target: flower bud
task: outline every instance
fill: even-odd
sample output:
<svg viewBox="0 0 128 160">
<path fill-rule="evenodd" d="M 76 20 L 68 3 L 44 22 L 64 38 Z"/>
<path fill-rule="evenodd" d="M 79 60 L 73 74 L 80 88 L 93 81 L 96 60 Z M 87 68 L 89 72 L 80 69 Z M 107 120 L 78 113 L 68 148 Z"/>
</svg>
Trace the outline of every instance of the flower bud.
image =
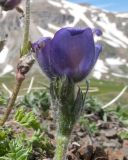
<svg viewBox="0 0 128 160">
<path fill-rule="evenodd" d="M 0 2 L 0 6 L 2 6 L 3 10 L 7 11 L 10 10 L 14 9 L 16 7 L 20 4 L 22 0 L 1 0 Z"/>
</svg>

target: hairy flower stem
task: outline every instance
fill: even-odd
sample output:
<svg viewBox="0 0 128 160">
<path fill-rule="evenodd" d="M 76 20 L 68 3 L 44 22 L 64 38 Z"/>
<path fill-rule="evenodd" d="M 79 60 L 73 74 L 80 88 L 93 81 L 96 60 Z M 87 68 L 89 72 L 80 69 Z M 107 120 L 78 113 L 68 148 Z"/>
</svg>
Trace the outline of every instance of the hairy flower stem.
<svg viewBox="0 0 128 160">
<path fill-rule="evenodd" d="M 24 37 L 23 46 L 21 52 L 21 58 L 18 63 L 16 77 L 16 82 L 14 87 L 13 92 L 7 105 L 7 109 L 1 121 L 0 120 L 0 124 L 2 127 L 7 120 L 15 103 L 17 96 L 20 90 L 21 85 L 25 78 L 25 74 L 29 71 L 34 61 L 32 58 L 27 58 L 31 56 L 27 55 L 29 56 L 24 56 L 28 54 L 30 50 L 29 45 L 29 34 L 30 18 L 30 0 L 26 0 L 26 9 L 25 24 Z M 23 60 L 22 58 L 23 56 Z"/>
<path fill-rule="evenodd" d="M 66 78 L 58 79 L 52 82 L 51 83 L 50 88 L 50 92 L 53 106 L 56 113 L 56 117 L 57 121 L 56 123 L 57 125 L 56 146 L 55 156 L 54 160 L 66 160 L 66 153 L 69 141 L 70 141 L 71 134 L 74 126 L 79 117 L 80 114 L 83 107 L 84 99 L 84 97 L 80 89 L 78 87 L 78 90 L 75 90 L 76 86 L 72 81 Z"/>
<path fill-rule="evenodd" d="M 57 135 L 56 141 L 57 145 L 56 143 L 57 147 L 56 145 L 56 151 L 54 160 L 66 160 L 66 153 L 69 140 L 70 137 L 69 137 L 62 135 Z"/>
<path fill-rule="evenodd" d="M 61 116 L 58 119 L 57 125 L 58 125 L 56 140 L 56 147 L 55 160 L 66 160 L 66 155 L 68 144 L 70 140 L 71 135 L 73 128 L 74 124 L 75 126 L 75 121 L 70 118 L 62 113 L 61 114 L 61 110 L 58 116 Z"/>
<path fill-rule="evenodd" d="M 25 56 L 29 51 L 29 35 L 30 21 L 30 0 L 26 0 L 26 10 L 25 14 L 26 14 L 25 18 L 25 22 L 24 35 L 23 46 L 21 52 L 21 58 L 24 54 Z"/>
</svg>

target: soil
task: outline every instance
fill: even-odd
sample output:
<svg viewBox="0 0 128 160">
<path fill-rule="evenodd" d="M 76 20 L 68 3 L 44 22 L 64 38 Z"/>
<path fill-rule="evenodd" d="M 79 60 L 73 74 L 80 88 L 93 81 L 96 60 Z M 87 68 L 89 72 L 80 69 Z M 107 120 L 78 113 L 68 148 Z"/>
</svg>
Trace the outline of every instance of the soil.
<svg viewBox="0 0 128 160">
<path fill-rule="evenodd" d="M 121 130 L 123 129 L 123 125 L 113 116 L 111 116 L 107 122 L 102 121 L 97 115 L 93 114 L 93 115 L 89 117 L 95 121 L 98 127 L 99 131 L 99 132 L 92 135 L 88 132 L 86 128 L 80 125 L 80 123 L 77 123 L 72 134 L 71 140 L 68 147 L 67 155 L 67 159 L 70 160 L 128 160 L 128 140 L 124 138 L 124 140 L 119 137 L 117 133 Z M 49 126 L 48 132 L 46 133 L 51 140 L 51 144 L 55 147 L 55 129 L 56 131 L 55 123 L 52 116 L 51 112 L 50 111 L 48 116 L 44 118 L 40 117 L 40 119 L 41 123 L 46 124 Z M 22 128 L 25 132 L 27 132 L 28 136 L 31 136 L 32 132 L 32 130 L 28 130 L 23 128 L 17 124 L 12 119 L 12 115 L 13 115 L 15 111 L 12 111 L 12 113 L 9 119 L 6 123 L 6 126 L 12 126 L 13 130 L 14 130 L 18 133 L 19 129 L 21 133 Z M 51 155 L 46 155 L 46 157 L 43 157 L 42 160 L 48 160 L 52 160 Z M 0 115 L 2 115 L 5 109 L 2 106 L 0 110 Z M 40 160 L 42 159 L 36 159 L 35 157 L 35 160 Z"/>
</svg>

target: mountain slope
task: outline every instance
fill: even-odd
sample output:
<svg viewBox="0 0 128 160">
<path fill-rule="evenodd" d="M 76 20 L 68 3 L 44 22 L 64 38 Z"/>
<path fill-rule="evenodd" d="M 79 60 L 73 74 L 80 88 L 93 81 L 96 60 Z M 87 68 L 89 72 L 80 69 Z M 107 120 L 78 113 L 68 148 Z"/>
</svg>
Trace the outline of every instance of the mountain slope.
<svg viewBox="0 0 128 160">
<path fill-rule="evenodd" d="M 37 0 L 36 2 L 32 0 L 31 33 L 31 40 L 33 41 L 38 39 L 41 35 L 53 37 L 55 32 L 62 27 L 73 27 L 73 26 L 82 28 L 88 26 L 92 28 L 99 27 L 103 32 L 103 36 L 99 39 L 103 45 L 104 50 L 101 56 L 96 65 L 93 75 L 94 76 L 99 79 L 103 77 L 108 78 L 113 76 L 117 76 L 121 77 L 128 78 L 128 71 L 127 73 L 128 65 L 128 29 L 127 31 L 128 25 L 128 13 L 109 13 L 108 11 L 97 9 L 96 7 L 85 4 L 80 4 L 80 5 L 63 0 L 62 1 L 56 0 Z M 8 34 L 7 42 L 5 48 L 0 54 L 0 71 L 1 75 L 2 75 L 9 71 L 13 71 L 14 67 L 16 64 L 16 59 L 18 58 L 19 54 L 20 45 L 22 40 L 22 34 L 23 24 L 22 19 L 19 19 L 20 15 L 13 10 L 5 14 L 5 13 L 1 16 L 0 21 L 0 37 L 4 37 L 5 34 Z"/>
</svg>

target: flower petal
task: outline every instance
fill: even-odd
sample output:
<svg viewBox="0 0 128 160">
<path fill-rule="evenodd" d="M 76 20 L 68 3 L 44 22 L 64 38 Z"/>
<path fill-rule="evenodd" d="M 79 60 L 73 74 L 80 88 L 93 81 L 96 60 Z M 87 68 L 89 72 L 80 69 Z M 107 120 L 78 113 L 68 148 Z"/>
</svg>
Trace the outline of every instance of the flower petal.
<svg viewBox="0 0 128 160">
<path fill-rule="evenodd" d="M 82 80 L 86 77 L 88 77 L 86 76 L 90 73 L 94 66 L 99 56 L 102 51 L 102 45 L 98 44 L 95 44 L 95 54 L 91 54 L 93 55 L 93 59 L 86 59 L 86 56 L 85 59 L 83 59 L 77 69 L 78 70 L 74 70 L 76 71 L 72 73 L 71 71 L 70 73 L 73 78 L 75 82 L 78 82 Z"/>
<path fill-rule="evenodd" d="M 99 56 L 102 51 L 102 45 L 100 44 L 95 44 L 95 57 L 94 66 Z"/>
<path fill-rule="evenodd" d="M 56 33 L 52 41 L 53 55 L 54 60 L 56 63 L 56 70 L 58 70 L 60 75 L 66 74 L 67 76 L 67 73 L 69 77 L 72 76 L 76 77 L 76 79 L 81 79 L 82 76 L 83 78 L 85 74 L 85 72 L 87 72 L 91 65 L 94 57 L 95 51 L 93 36 L 92 30 L 89 28 L 83 29 L 85 30 L 77 29 L 79 30 L 73 29 L 66 28 L 62 29 Z M 83 67 L 79 69 L 79 65 L 82 66 L 84 65 L 84 69 L 83 70 Z M 84 74 L 84 75 L 82 75 L 83 71 L 84 70 Z M 80 74 L 80 77 L 77 77 L 79 76 Z"/>
<path fill-rule="evenodd" d="M 39 65 L 41 68 L 49 78 L 52 78 L 57 74 L 55 70 L 54 71 L 54 66 L 52 62 L 51 47 L 51 38 L 47 37 L 45 38 L 41 38 L 36 42 L 32 45 L 33 49 L 36 54 L 36 58 L 39 64 Z"/>
<path fill-rule="evenodd" d="M 71 34 L 73 36 L 83 33 L 85 30 L 86 29 L 81 29 L 71 28 L 67 28 L 67 29 Z"/>
<path fill-rule="evenodd" d="M 89 28 L 81 29 L 68 28 L 64 28 L 62 29 L 61 29 L 57 32 L 56 33 L 53 39 L 45 38 L 41 38 L 40 40 L 33 44 L 34 51 L 37 53 L 36 56 L 37 59 L 39 64 L 42 69 L 50 79 L 60 76 L 66 76 L 70 78 L 75 82 L 78 82 L 84 79 L 91 71 L 94 66 L 99 55 L 102 50 L 102 46 L 98 44 L 94 44 L 94 32 L 93 30 Z"/>
</svg>

